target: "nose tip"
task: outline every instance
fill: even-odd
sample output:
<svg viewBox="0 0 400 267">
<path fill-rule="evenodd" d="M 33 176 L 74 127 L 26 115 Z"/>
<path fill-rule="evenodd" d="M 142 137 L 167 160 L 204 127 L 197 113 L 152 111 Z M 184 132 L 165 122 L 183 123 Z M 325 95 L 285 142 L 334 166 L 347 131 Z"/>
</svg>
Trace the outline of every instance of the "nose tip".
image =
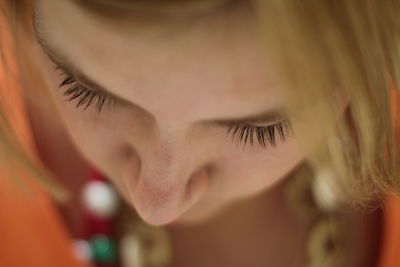
<svg viewBox="0 0 400 267">
<path fill-rule="evenodd" d="M 207 188 L 209 178 L 207 169 L 203 167 L 197 171 L 192 173 L 188 178 L 177 177 L 177 175 L 171 174 L 166 171 L 161 175 L 157 174 L 158 177 L 148 177 L 143 171 L 140 175 L 139 179 L 134 183 L 130 183 L 131 188 L 127 189 L 130 193 L 129 200 L 136 210 L 139 216 L 148 224 L 158 226 L 170 223 L 179 218 L 196 203 L 200 200 Z"/>
</svg>

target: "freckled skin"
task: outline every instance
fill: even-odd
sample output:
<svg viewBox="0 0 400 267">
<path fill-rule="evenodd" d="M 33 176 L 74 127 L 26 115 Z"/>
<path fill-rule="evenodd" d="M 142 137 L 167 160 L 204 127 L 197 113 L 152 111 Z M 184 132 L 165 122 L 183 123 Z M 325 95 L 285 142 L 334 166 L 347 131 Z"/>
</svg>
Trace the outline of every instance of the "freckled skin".
<svg viewBox="0 0 400 267">
<path fill-rule="evenodd" d="M 54 65 L 37 45 L 37 51 L 48 88 L 71 138 L 82 155 L 107 175 L 124 197 L 147 223 L 155 225 L 164 225 L 179 218 L 188 223 L 198 223 L 212 217 L 225 206 L 237 200 L 262 193 L 281 181 L 304 157 L 293 135 L 283 142 L 276 133 L 277 146 L 265 149 L 254 138 L 254 146 L 240 144 L 225 135 L 227 129 L 204 120 L 243 117 L 281 106 L 283 102 L 281 92 L 270 66 L 263 56 L 251 7 L 243 4 L 193 21 L 189 20 L 184 27 L 167 26 L 154 31 L 107 24 L 75 6 L 69 1 L 57 1 L 43 0 L 37 2 L 37 11 L 41 29 L 48 43 L 66 56 L 92 79 L 114 94 L 137 106 L 121 105 L 111 109 L 104 108 L 97 116 L 94 104 L 84 112 L 83 107 L 75 108 L 77 100 L 66 102 L 61 94 L 68 86 L 56 91 L 57 86 L 65 77 L 53 69 Z"/>
</svg>

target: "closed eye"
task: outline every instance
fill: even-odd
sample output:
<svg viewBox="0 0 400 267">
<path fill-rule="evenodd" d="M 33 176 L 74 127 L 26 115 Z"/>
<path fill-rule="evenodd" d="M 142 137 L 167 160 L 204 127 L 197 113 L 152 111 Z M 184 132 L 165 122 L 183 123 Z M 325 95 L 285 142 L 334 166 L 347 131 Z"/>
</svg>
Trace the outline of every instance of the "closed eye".
<svg viewBox="0 0 400 267">
<path fill-rule="evenodd" d="M 245 144 L 250 143 L 252 147 L 254 144 L 254 139 L 256 139 L 259 145 L 267 149 L 269 146 L 276 147 L 276 137 L 278 133 L 281 141 L 285 142 L 289 135 L 294 132 L 290 120 L 284 119 L 273 124 L 265 126 L 257 126 L 245 123 L 228 123 L 226 133 L 226 137 L 231 135 L 233 141 L 235 140 L 239 143 Z M 67 85 L 74 84 L 62 94 L 67 97 L 66 101 L 71 101 L 78 98 L 78 102 L 75 107 L 78 108 L 81 106 L 85 105 L 84 110 L 86 110 L 92 104 L 96 105 L 97 115 L 102 110 L 105 104 L 116 105 L 125 102 L 118 98 L 105 92 L 100 92 L 94 91 L 84 86 L 70 75 L 63 73 L 67 76 L 58 87 L 60 88 Z M 60 67 L 56 65 L 55 69 L 60 69 Z"/>
<path fill-rule="evenodd" d="M 75 99 L 79 100 L 75 107 L 77 108 L 85 104 L 84 110 L 86 110 L 90 105 L 95 104 L 97 113 L 98 115 L 102 109 L 103 109 L 104 105 L 109 103 L 115 105 L 119 102 L 118 98 L 107 93 L 94 91 L 84 86 L 80 83 L 72 76 L 65 73 L 66 77 L 60 84 L 58 87 L 60 88 L 67 85 L 74 84 L 62 94 L 67 97 L 66 101 L 71 101 Z M 55 69 L 60 69 L 62 68 L 56 65 Z"/>
<path fill-rule="evenodd" d="M 276 147 L 276 138 L 278 133 L 280 138 L 281 142 L 286 142 L 287 138 L 293 133 L 293 129 L 290 120 L 285 119 L 271 125 L 263 126 L 258 126 L 247 124 L 234 124 L 229 126 L 226 132 L 226 136 L 231 135 L 232 139 L 244 144 L 250 143 L 253 147 L 255 137 L 261 147 L 268 148 L 269 146 Z"/>
</svg>

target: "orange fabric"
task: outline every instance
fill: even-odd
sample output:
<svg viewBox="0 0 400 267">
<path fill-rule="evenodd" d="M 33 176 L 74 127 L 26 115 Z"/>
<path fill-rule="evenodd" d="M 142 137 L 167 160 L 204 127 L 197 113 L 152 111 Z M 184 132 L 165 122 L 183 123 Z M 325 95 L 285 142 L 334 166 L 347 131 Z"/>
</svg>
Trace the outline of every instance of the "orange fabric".
<svg viewBox="0 0 400 267">
<path fill-rule="evenodd" d="M 400 197 L 392 195 L 386 197 L 383 209 L 382 210 L 383 221 L 382 238 L 382 242 L 380 250 L 380 256 L 378 264 L 378 267 L 395 267 L 400 266 Z M 391 95 L 392 119 L 394 127 L 394 138 L 400 142 L 400 126 L 399 122 L 400 110 L 400 95 L 399 91 L 392 87 Z"/>
<path fill-rule="evenodd" d="M 16 176 L 6 171 L 5 166 L 0 166 L 0 266 L 5 267 L 89 267 L 89 265 L 80 262 L 74 257 L 71 240 L 54 203 L 47 192 L 28 174 L 16 169 Z M 15 135 L 20 141 L 30 156 L 34 158 L 36 153 L 32 135 L 19 84 L 19 74 L 13 51 L 15 44 L 13 37 L 9 30 L 6 17 L 7 14 L 1 14 L 2 5 L 0 2 L 0 106 L 5 109 L 7 119 Z M 0 119 L 0 125 L 6 125 L 7 121 Z M 0 151 L 2 156 L 6 156 L 4 151 Z"/>
</svg>

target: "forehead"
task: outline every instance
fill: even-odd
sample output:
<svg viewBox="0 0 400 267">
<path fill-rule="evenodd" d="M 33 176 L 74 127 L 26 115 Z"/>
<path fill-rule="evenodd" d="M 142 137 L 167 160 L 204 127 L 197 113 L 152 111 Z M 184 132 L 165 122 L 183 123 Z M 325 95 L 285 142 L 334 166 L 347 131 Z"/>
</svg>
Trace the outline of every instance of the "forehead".
<svg viewBox="0 0 400 267">
<path fill-rule="evenodd" d="M 262 48 L 257 32 L 256 22 L 250 5 L 235 6 L 210 14 L 170 22 L 162 19 L 151 20 L 151 17 L 137 16 L 111 21 L 87 11 L 68 0 L 42 0 L 37 2 L 36 11 L 41 33 L 49 44 L 71 60 L 77 66 L 106 87 L 118 91 L 117 93 L 128 99 L 142 97 L 144 102 L 171 96 L 187 101 L 195 100 L 215 101 L 216 104 L 224 102 L 240 103 L 242 108 L 254 112 L 254 105 L 260 106 L 264 110 L 267 106 L 274 107 L 283 102 L 277 80 L 274 80 L 273 67 L 268 64 L 267 55 Z"/>
</svg>

